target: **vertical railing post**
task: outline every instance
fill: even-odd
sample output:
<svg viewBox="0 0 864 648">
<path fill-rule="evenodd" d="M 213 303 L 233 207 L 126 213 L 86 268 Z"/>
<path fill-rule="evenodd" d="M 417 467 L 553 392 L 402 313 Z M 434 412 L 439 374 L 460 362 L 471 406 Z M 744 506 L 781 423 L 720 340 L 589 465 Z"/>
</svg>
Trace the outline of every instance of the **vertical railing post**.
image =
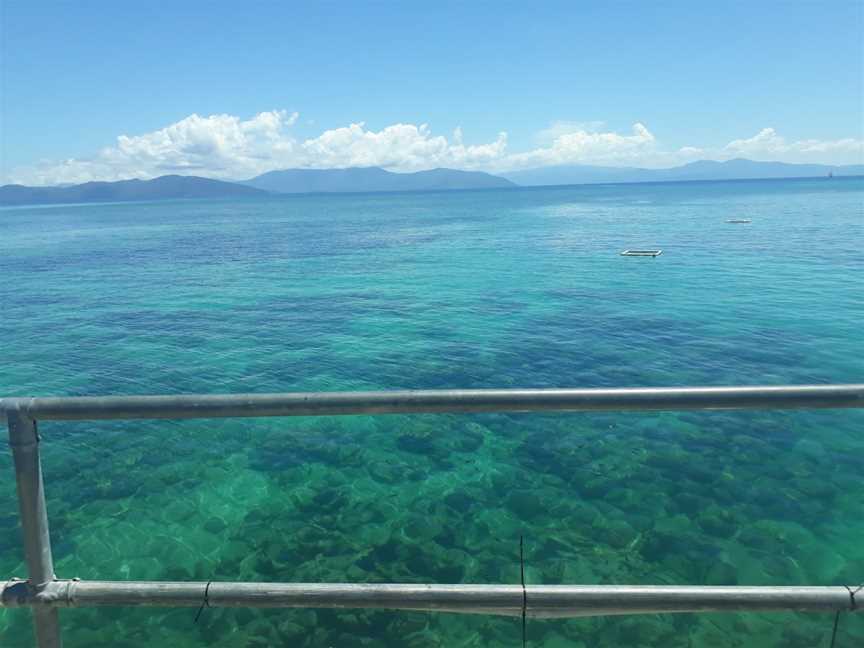
<svg viewBox="0 0 864 648">
<path fill-rule="evenodd" d="M 39 439 L 35 420 L 15 408 L 7 410 L 7 419 L 9 430 L 9 441 L 14 461 L 25 557 L 28 570 L 30 587 L 38 593 L 44 586 L 55 578 L 50 541 L 46 505 L 39 452 Z M 61 642 L 58 611 L 55 607 L 33 606 L 35 632 L 39 648 L 60 648 Z"/>
</svg>

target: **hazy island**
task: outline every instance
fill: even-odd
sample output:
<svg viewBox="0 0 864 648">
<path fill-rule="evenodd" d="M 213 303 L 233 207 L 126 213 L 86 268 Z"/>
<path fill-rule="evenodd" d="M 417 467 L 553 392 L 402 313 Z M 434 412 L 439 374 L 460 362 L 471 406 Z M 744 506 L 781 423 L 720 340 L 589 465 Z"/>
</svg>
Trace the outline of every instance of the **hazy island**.
<svg viewBox="0 0 864 648">
<path fill-rule="evenodd" d="M 166 175 L 150 180 L 135 179 L 111 182 L 89 182 L 75 185 L 58 187 L 30 187 L 22 185 L 7 185 L 0 187 L 0 205 L 19 205 L 142 201 L 175 199 L 212 198 L 264 196 L 267 192 L 240 184 L 193 176 Z"/>
<path fill-rule="evenodd" d="M 585 165 L 566 165 L 516 171 L 502 174 L 520 186 L 540 186 L 580 184 L 661 182 L 766 179 L 834 177 L 864 175 L 864 165 L 848 165 L 796 164 L 777 162 L 763 162 L 739 158 L 726 161 L 702 160 L 671 168 L 653 169 L 634 167 L 612 167 Z"/>
</svg>

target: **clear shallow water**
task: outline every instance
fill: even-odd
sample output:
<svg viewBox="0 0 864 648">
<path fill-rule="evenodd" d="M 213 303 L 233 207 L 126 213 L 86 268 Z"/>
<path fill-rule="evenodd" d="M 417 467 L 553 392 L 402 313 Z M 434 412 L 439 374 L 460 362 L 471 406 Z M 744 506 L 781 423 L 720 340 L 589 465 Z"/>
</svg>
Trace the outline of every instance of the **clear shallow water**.
<svg viewBox="0 0 864 648">
<path fill-rule="evenodd" d="M 419 194 L 304 196 L 262 200 L 73 206 L 0 210 L 1 394 L 9 396 L 467 387 L 642 386 L 857 382 L 864 373 L 862 254 L 864 180 L 643 185 Z M 863 414 L 841 411 L 370 417 L 167 422 L 44 423 L 40 428 L 57 573 L 81 578 L 397 582 L 518 582 L 518 536 L 526 535 L 527 580 L 536 583 L 844 584 L 864 580 Z M 66 645 L 519 646 L 518 620 L 377 612 L 209 610 L 193 625 L 194 611 L 63 610 Z M 536 646 L 814 646 L 828 641 L 833 617 L 786 615 L 691 615 L 529 622 L 529 641 Z M 23 574 L 9 453 L 1 454 L 0 574 Z M 0 644 L 25 647 L 31 641 L 29 614 L 11 610 L 0 616 Z M 862 619 L 843 618 L 837 645 L 864 642 Z M 622 248 L 657 246 L 665 251 L 658 259 L 620 258 Z M 751 225 L 724 223 L 743 216 Z"/>
</svg>

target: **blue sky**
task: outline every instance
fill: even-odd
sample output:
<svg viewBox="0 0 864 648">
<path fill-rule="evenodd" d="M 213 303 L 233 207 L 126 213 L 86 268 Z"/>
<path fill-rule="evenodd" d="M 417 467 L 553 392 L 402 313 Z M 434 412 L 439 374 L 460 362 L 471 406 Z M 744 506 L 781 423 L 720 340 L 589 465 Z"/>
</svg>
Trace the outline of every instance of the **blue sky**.
<svg viewBox="0 0 864 648">
<path fill-rule="evenodd" d="M 741 157 L 834 163 L 864 162 L 864 2 L 826 2 L 423 2 L 54 2 L 3 0 L 2 151 L 0 179 L 44 183 L 189 172 L 216 177 L 246 177 L 271 168 L 378 164 L 396 170 L 449 166 L 495 170 L 574 163 L 667 166 L 702 158 Z"/>
</svg>

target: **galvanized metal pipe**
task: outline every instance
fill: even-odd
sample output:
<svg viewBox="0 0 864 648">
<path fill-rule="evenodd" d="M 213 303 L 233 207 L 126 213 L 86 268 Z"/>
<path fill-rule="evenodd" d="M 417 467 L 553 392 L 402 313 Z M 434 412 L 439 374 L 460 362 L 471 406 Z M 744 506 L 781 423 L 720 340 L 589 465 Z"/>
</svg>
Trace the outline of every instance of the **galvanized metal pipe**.
<svg viewBox="0 0 864 648">
<path fill-rule="evenodd" d="M 517 616 L 522 615 L 523 595 L 521 585 L 318 584 L 290 583 L 241 583 L 205 582 L 67 581 L 52 582 L 40 593 L 31 595 L 20 583 L 8 582 L 0 598 L 4 606 L 70 607 L 101 606 L 200 607 L 206 601 L 210 607 L 330 608 L 375 608 L 437 612 L 490 614 Z M 785 610 L 811 612 L 854 611 L 856 607 L 847 587 L 641 586 L 526 585 L 527 615 L 533 617 L 569 617 L 686 612 L 777 611 Z"/>
<path fill-rule="evenodd" d="M 62 638 L 59 619 L 59 610 L 55 608 L 42 608 L 38 607 L 33 609 L 33 620 L 35 632 L 36 644 L 39 648 L 62 648 Z"/>
<path fill-rule="evenodd" d="M 31 418 L 61 420 L 86 419 L 163 419 L 292 416 L 474 412 L 591 411 L 737 409 L 864 408 L 864 384 L 836 385 L 598 389 L 432 390 L 376 392 L 328 392 L 265 394 L 150 396 L 12 398 L 0 401 L 0 408 L 16 408 Z"/>
<path fill-rule="evenodd" d="M 463 390 L 273 394 L 0 399 L 0 412 L 6 412 L 15 465 L 30 582 L 9 581 L 0 592 L 0 606 L 32 606 L 39 647 L 61 646 L 57 607 L 114 605 L 197 606 L 203 602 L 215 606 L 377 608 L 473 613 L 562 617 L 669 612 L 760 610 L 832 611 L 857 609 L 853 589 L 842 587 L 757 587 L 545 586 L 477 585 L 381 585 L 210 583 L 85 582 L 54 580 L 35 419 L 173 419 L 190 418 L 463 412 L 841 408 L 864 407 L 864 384 L 761 387 L 513 390 Z"/>
<path fill-rule="evenodd" d="M 9 434 L 9 442 L 12 452 L 16 479 L 25 558 L 29 575 L 28 589 L 38 594 L 53 582 L 54 574 L 46 505 L 39 452 L 39 439 L 34 420 L 16 409 L 10 409 L 6 411 Z M 38 647 L 43 648 L 60 648 L 61 642 L 57 609 L 34 609 L 34 623 Z"/>
</svg>

